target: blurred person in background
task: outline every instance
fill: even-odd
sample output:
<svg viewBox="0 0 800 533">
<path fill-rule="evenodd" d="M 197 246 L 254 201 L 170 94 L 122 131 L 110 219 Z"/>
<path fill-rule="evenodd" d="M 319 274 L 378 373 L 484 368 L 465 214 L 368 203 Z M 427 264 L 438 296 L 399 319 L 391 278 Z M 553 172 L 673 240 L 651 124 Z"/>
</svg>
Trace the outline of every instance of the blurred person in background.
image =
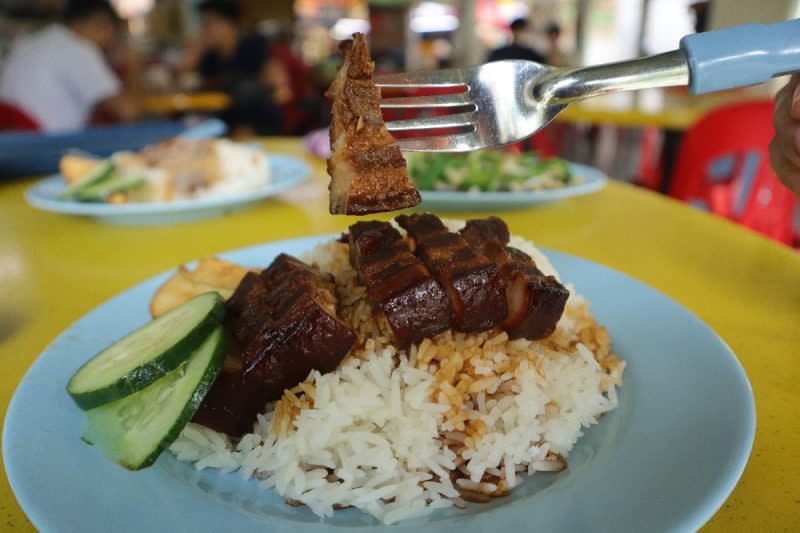
<svg viewBox="0 0 800 533">
<path fill-rule="evenodd" d="M 319 126 L 319 109 L 321 104 L 314 90 L 312 70 L 292 48 L 293 32 L 289 26 L 280 29 L 270 48 L 271 57 L 281 64 L 287 75 L 291 94 L 289 99 L 281 105 L 283 127 L 281 133 L 288 135 L 296 135 L 303 134 Z"/>
<path fill-rule="evenodd" d="M 68 0 L 60 22 L 50 25 L 21 40 L 12 50 L 0 73 L 0 100 L 17 107 L 36 121 L 43 131 L 51 132 L 83 129 L 96 112 L 117 120 L 131 122 L 138 116 L 135 101 L 109 66 L 104 55 L 115 42 L 115 32 L 119 23 L 116 13 L 106 0 Z"/>
<path fill-rule="evenodd" d="M 689 7 L 689 9 L 694 15 L 694 28 L 696 33 L 701 33 L 707 31 L 708 27 L 710 8 L 710 0 L 698 0 L 692 2 Z"/>
<path fill-rule="evenodd" d="M 221 115 L 235 135 L 268 135 L 280 133 L 281 127 L 280 105 L 291 100 L 291 91 L 288 74 L 282 64 L 270 56 L 268 42 L 262 36 L 241 32 L 239 25 L 239 5 L 233 0 L 206 0 L 197 6 L 202 18 L 202 34 L 200 43 L 187 47 L 181 66 L 182 73 L 195 71 L 201 77 L 203 89 L 224 91 L 231 97 L 232 105 Z"/>
<path fill-rule="evenodd" d="M 511 22 L 509 28 L 513 39 L 509 45 L 493 50 L 488 57 L 488 61 L 509 60 L 519 59 L 533 61 L 543 63 L 545 58 L 541 53 L 531 47 L 524 45 L 525 38 L 528 28 L 528 20 L 523 18 L 518 18 Z"/>
<path fill-rule="evenodd" d="M 546 59 L 546 64 L 557 67 L 567 67 L 573 65 L 573 58 L 568 54 L 563 51 L 559 42 L 561 37 L 562 30 L 559 24 L 555 22 L 550 22 L 547 26 L 545 33 L 549 47 Z"/>
</svg>

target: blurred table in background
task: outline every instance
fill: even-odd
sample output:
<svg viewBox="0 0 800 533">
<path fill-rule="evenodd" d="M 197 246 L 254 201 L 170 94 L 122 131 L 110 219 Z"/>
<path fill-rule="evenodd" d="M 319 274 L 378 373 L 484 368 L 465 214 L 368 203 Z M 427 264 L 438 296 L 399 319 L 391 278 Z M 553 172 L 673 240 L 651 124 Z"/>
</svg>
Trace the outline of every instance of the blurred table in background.
<svg viewBox="0 0 800 533">
<path fill-rule="evenodd" d="M 648 191 L 612 181 L 602 191 L 537 207 L 501 213 L 514 231 L 538 244 L 592 260 L 629 274 L 659 290 L 696 313 L 730 345 L 747 371 L 755 393 L 758 423 L 753 452 L 739 484 L 704 529 L 708 532 L 798 530 L 800 493 L 800 367 L 798 363 L 800 283 L 800 255 L 743 228 Z M 4 366 L 0 381 L 0 419 L 4 416 L 12 393 L 37 355 L 66 327 L 106 299 L 155 274 L 194 259 L 253 244 L 308 235 L 341 232 L 356 218 L 329 216 L 325 160 L 308 155 L 298 138 L 265 140 L 266 150 L 305 158 L 313 169 L 308 183 L 245 211 L 193 223 L 159 226 L 128 227 L 108 225 L 91 219 L 39 212 L 26 204 L 23 195 L 34 179 L 20 180 L 0 186 L 0 210 L 5 216 L 0 228 L 0 356 Z M 0 530 L 35 531 L 14 498 L 0 464 Z M 448 213 L 456 219 L 497 213 Z"/>
<path fill-rule="evenodd" d="M 169 114 L 189 112 L 215 112 L 220 111 L 228 107 L 230 103 L 230 98 L 226 93 L 208 91 L 210 92 L 176 92 L 160 94 L 146 95 L 140 98 L 139 103 L 142 112 L 149 114 Z"/>
<path fill-rule="evenodd" d="M 589 99 L 571 104 L 559 114 L 556 120 L 562 122 L 598 125 L 603 124 L 625 127 L 655 127 L 668 130 L 686 130 L 707 112 L 717 107 L 731 103 L 768 97 L 763 90 L 746 89 L 698 96 L 693 96 L 681 89 L 654 89 L 614 94 Z"/>
</svg>

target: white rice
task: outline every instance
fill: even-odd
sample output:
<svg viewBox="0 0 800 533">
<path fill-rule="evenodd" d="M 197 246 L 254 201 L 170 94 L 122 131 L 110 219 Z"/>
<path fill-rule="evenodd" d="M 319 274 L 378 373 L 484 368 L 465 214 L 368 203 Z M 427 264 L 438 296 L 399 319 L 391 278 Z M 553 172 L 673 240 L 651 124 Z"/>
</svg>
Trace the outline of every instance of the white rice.
<svg viewBox="0 0 800 533">
<path fill-rule="evenodd" d="M 223 179 L 196 196 L 215 196 L 234 195 L 259 189 L 271 182 L 271 173 L 268 158 L 263 151 L 254 147 L 222 139 L 218 139 L 213 145 L 217 153 L 217 160 L 220 167 L 220 173 Z"/>
<path fill-rule="evenodd" d="M 446 386 L 436 374 L 439 362 L 425 363 L 420 359 L 437 346 L 426 341 L 401 353 L 378 334 L 330 374 L 311 373 L 307 382 L 314 386 L 313 398 L 306 398 L 306 407 L 298 411 L 287 434 L 277 434 L 272 425 L 277 412 L 271 405 L 255 423 L 254 430 L 233 445 L 228 437 L 198 425 L 190 423 L 169 449 L 181 460 L 192 462 L 197 469 L 237 470 L 244 479 L 254 477 L 286 499 L 301 502 L 322 518 L 331 516 L 337 507 L 356 506 L 386 524 L 425 514 L 439 507 L 463 506 L 462 490 L 492 495 L 503 493 L 524 481 L 521 474 L 562 470 L 565 459 L 585 428 L 597 422 L 598 416 L 617 407 L 615 384 L 621 384 L 622 361 L 607 369 L 597 362 L 600 357 L 580 342 L 573 342 L 569 350 L 555 351 L 542 342 L 508 341 L 505 335 L 489 332 L 481 335 L 483 360 L 473 371 L 475 380 L 463 397 L 457 415 L 466 418 L 468 425 L 457 428 Z M 579 335 L 579 312 L 587 303 L 572 290 L 567 309 L 554 335 Z M 309 255 L 320 268 L 336 271 L 346 259 L 346 251 L 332 252 L 337 245 L 326 243 Z M 542 272 L 556 274 L 551 264 L 532 244 L 515 237 L 511 244 L 532 255 Z M 521 350 L 525 355 L 513 370 L 496 375 L 490 365 L 502 365 Z M 454 347 L 471 342 L 461 334 L 446 333 L 445 346 L 452 335 Z M 479 433 L 463 432 L 477 420 L 484 429 Z M 332 257 L 340 252 L 344 255 L 336 266 Z M 451 471 L 459 471 L 454 487 Z"/>
</svg>

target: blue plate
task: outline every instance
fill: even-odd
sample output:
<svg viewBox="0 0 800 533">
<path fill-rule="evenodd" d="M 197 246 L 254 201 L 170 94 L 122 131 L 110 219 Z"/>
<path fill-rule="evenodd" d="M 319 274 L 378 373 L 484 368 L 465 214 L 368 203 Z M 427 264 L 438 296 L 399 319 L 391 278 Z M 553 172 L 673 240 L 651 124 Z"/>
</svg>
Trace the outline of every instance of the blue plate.
<svg viewBox="0 0 800 533">
<path fill-rule="evenodd" d="M 148 225 L 184 222 L 217 216 L 246 208 L 267 197 L 277 195 L 300 183 L 308 177 L 310 170 L 308 166 L 303 160 L 288 156 L 276 154 L 267 154 L 271 173 L 271 181 L 258 189 L 242 193 L 170 202 L 160 202 L 113 204 L 80 202 L 58 199 L 66 186 L 62 177 L 58 175 L 43 179 L 26 191 L 26 200 L 33 206 L 43 210 L 74 215 L 92 216 L 109 223 L 129 225 Z"/>
<path fill-rule="evenodd" d="M 492 211 L 525 208 L 551 202 L 556 200 L 593 193 L 603 188 L 607 180 L 606 176 L 603 172 L 596 168 L 576 163 L 568 162 L 573 175 L 581 178 L 582 182 L 561 188 L 536 191 L 515 191 L 479 192 L 449 191 L 421 190 L 422 202 L 418 207 L 423 210 L 440 211 Z"/>
<path fill-rule="evenodd" d="M 603 417 L 578 443 L 568 459 L 569 468 L 557 474 L 537 473 L 506 497 L 485 505 L 471 504 L 467 510 L 448 509 L 390 527 L 390 531 L 460 532 L 465 531 L 636 531 L 695 530 L 711 517 L 732 491 L 746 463 L 754 437 L 755 415 L 752 391 L 742 367 L 725 343 L 692 313 L 660 293 L 627 276 L 588 261 L 554 252 L 548 254 L 564 279 L 574 282 L 579 291 L 593 301 L 593 313 L 611 332 L 616 351 L 628 362 L 618 409 Z M 255 481 L 213 471 L 197 471 L 166 453 L 149 469 L 132 473 L 105 459 L 98 450 L 80 441 L 84 417 L 65 392 L 65 384 L 77 368 L 101 348 L 149 320 L 147 305 L 157 287 L 167 278 L 167 272 L 116 296 L 75 323 L 54 341 L 28 370 L 10 403 L 3 430 L 3 458 L 11 486 L 34 525 L 43 531 L 297 531 L 358 528 L 359 532 L 382 528 L 370 517 L 354 509 L 340 511 L 324 524 L 305 507 L 290 507 L 271 491 L 260 491 Z M 263 244 L 222 255 L 226 258 L 250 266 L 266 266 L 280 251 L 298 255 L 329 236 Z"/>
</svg>

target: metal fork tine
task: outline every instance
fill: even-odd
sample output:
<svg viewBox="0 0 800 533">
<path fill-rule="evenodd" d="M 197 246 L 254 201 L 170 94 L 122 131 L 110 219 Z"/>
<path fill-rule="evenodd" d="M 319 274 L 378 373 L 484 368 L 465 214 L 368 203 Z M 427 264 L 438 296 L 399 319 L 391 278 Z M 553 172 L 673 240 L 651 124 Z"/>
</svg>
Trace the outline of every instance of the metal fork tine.
<svg viewBox="0 0 800 533">
<path fill-rule="evenodd" d="M 550 72 L 551 68 L 531 61 L 515 60 L 503 60 L 469 68 L 394 74 L 377 78 L 378 85 L 385 87 L 413 88 L 458 87 L 462 89 L 404 91 L 408 94 L 397 94 L 393 91 L 383 90 L 381 107 L 387 109 L 438 109 L 451 114 L 431 113 L 439 116 L 387 122 L 387 128 L 399 137 L 405 137 L 396 132 L 416 130 L 419 134 L 407 139 L 398 139 L 401 148 L 408 151 L 457 152 L 508 144 L 526 138 L 550 122 L 566 105 L 536 99 L 531 87 L 539 76 Z M 411 97 L 415 94 L 428 92 L 427 96 Z M 570 72 L 555 70 L 556 75 Z M 447 131 L 455 131 L 451 136 L 443 133 Z"/>
<path fill-rule="evenodd" d="M 405 151 L 438 152 L 465 152 L 485 147 L 476 131 L 465 133 L 418 138 L 401 139 L 396 141 L 401 149 Z"/>
<path fill-rule="evenodd" d="M 402 97 L 383 99 L 379 107 L 386 109 L 392 109 L 417 108 L 421 109 L 432 108 L 440 108 L 455 107 L 469 105 L 474 105 L 466 92 L 453 94 L 412 97 Z"/>
<path fill-rule="evenodd" d="M 475 111 L 457 114 L 409 119 L 393 121 L 386 123 L 386 127 L 390 131 L 423 130 L 429 129 L 448 128 L 470 126 L 474 126 L 475 120 Z"/>
<path fill-rule="evenodd" d="M 467 85 L 467 75 L 468 69 L 449 69 L 445 70 L 422 71 L 407 73 L 390 74 L 378 76 L 374 78 L 376 85 L 383 88 L 408 88 L 431 87 L 455 87 Z"/>
</svg>

